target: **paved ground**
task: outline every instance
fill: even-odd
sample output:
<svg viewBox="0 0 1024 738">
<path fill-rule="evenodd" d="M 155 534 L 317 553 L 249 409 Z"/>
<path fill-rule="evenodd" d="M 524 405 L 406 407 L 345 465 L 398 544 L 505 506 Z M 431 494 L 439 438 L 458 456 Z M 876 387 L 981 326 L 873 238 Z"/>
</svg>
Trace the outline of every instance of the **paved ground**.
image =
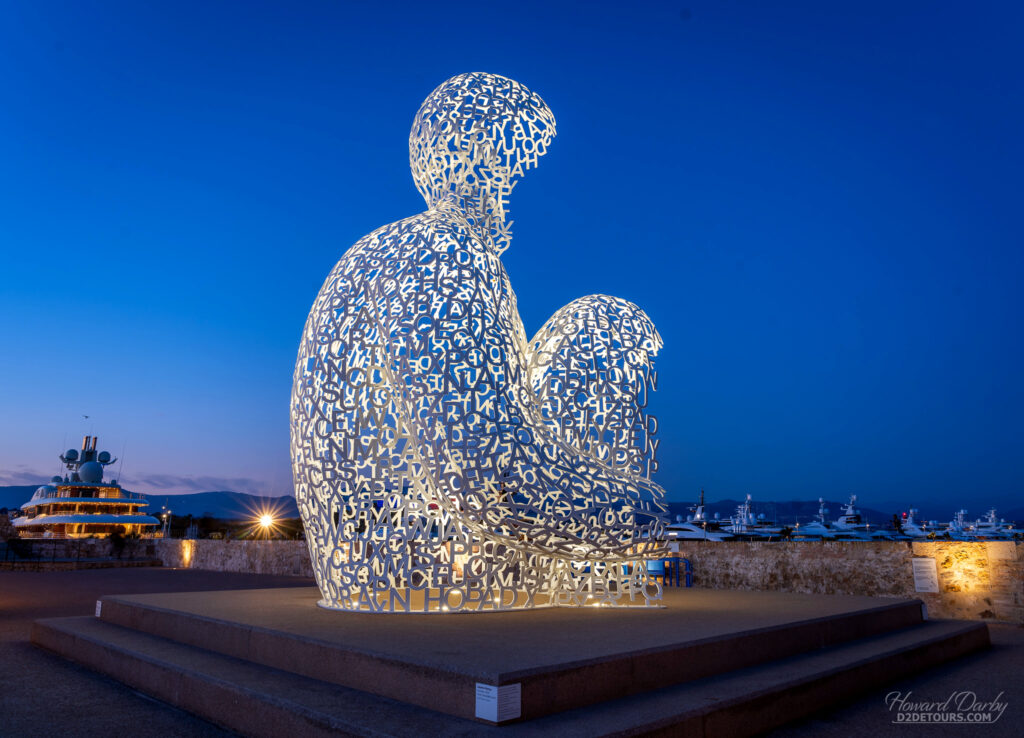
<svg viewBox="0 0 1024 738">
<path fill-rule="evenodd" d="M 232 734 L 29 644 L 31 622 L 42 617 L 92 614 L 96 599 L 103 594 L 236 589 L 300 586 L 309 587 L 310 579 L 155 568 L 135 568 L 50 572 L 0 572 L 0 736 L 53 736 L 110 738 L 114 737 L 227 736 Z"/>
<path fill-rule="evenodd" d="M 309 579 L 166 569 L 111 569 L 61 572 L 0 572 L 0 732 L 0 736 L 155 736 L 228 736 L 227 732 L 33 646 L 28 641 L 32 621 L 41 617 L 92 614 L 98 596 L 109 594 L 310 586 Z M 1019 678 L 1024 661 L 1024 627 L 992 626 L 993 649 L 882 689 L 841 710 L 776 731 L 771 735 L 781 737 L 873 735 L 878 736 L 1021 736 L 1024 723 L 1024 682 Z M 1004 714 L 993 726 L 893 725 L 893 715 L 885 705 L 885 696 L 895 690 L 915 701 L 944 702 L 953 692 L 974 692 L 979 700 L 999 700 L 1007 704 Z"/>
<path fill-rule="evenodd" d="M 841 737 L 865 735 L 874 738 L 909 738 L 920 736 L 929 738 L 983 736 L 994 738 L 1024 736 L 1024 627 L 989 624 L 992 650 L 968 656 L 921 675 L 878 689 L 847 707 L 770 732 L 771 738 L 794 738 Z M 953 695 L 968 693 L 963 699 L 970 704 L 976 695 L 977 702 L 1000 701 L 1006 705 L 1004 713 L 992 725 L 936 724 L 916 725 L 895 723 L 897 710 L 890 711 L 886 704 L 886 698 L 896 692 L 909 703 L 928 702 L 945 702 Z"/>
</svg>

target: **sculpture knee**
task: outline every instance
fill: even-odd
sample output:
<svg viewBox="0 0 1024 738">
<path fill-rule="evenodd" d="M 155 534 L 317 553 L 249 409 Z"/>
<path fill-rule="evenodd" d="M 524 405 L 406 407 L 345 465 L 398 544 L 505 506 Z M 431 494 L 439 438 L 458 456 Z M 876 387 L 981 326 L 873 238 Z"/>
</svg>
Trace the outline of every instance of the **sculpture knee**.
<svg viewBox="0 0 1024 738">
<path fill-rule="evenodd" d="M 657 387 L 653 361 L 663 342 L 653 323 L 643 310 L 629 301 L 605 295 L 590 295 L 573 301 L 556 312 L 532 339 L 530 347 L 530 378 L 544 420 L 579 450 L 612 467 L 649 477 L 656 467 L 656 420 L 645 412 L 649 393 Z"/>
</svg>

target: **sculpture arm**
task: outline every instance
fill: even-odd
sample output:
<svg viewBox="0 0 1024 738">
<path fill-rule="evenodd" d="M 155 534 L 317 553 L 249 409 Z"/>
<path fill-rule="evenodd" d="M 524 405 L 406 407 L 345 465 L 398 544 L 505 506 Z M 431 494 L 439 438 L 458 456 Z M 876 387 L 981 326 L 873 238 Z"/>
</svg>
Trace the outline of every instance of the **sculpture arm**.
<svg viewBox="0 0 1024 738">
<path fill-rule="evenodd" d="M 439 502 L 490 538 L 525 538 L 540 551 L 576 556 L 623 554 L 657 529 L 663 490 L 633 470 L 570 443 L 544 420 L 530 376 L 530 352 L 509 281 L 497 257 L 456 218 L 450 216 L 431 218 L 429 229 L 422 232 L 418 260 L 407 265 L 413 273 L 404 275 L 374 300 L 380 315 L 389 321 L 389 384 L 398 388 L 394 399 L 400 416 L 408 419 L 421 456 L 417 463 L 433 472 L 428 476 Z"/>
</svg>

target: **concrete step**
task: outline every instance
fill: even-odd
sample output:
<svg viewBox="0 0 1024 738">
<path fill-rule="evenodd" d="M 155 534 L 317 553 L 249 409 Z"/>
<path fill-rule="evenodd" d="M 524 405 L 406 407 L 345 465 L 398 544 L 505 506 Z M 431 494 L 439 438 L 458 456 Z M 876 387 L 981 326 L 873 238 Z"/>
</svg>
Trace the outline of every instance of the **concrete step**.
<svg viewBox="0 0 1024 738">
<path fill-rule="evenodd" d="M 494 726 L 457 718 L 424 708 L 238 659 L 108 623 L 93 617 L 42 619 L 33 625 L 33 643 L 113 677 L 137 689 L 248 736 L 327 735 L 396 736 L 525 735 L 602 736 L 623 735 L 750 736 L 852 699 L 867 690 L 989 646 L 988 630 L 984 624 L 955 621 L 933 621 L 740 670 L 535 719 Z"/>
<path fill-rule="evenodd" d="M 729 593 L 693 590 L 669 593 L 669 607 L 659 611 L 626 612 L 557 610 L 466 616 L 386 616 L 328 612 L 314 607 L 319 592 L 295 589 L 220 593 L 194 593 L 103 597 L 100 612 L 103 621 L 235 658 L 470 719 L 476 714 L 476 685 L 521 685 L 520 717 L 530 719 L 725 673 L 922 623 L 922 609 L 919 601 L 840 600 L 797 596 L 772 597 L 767 593 Z"/>
</svg>

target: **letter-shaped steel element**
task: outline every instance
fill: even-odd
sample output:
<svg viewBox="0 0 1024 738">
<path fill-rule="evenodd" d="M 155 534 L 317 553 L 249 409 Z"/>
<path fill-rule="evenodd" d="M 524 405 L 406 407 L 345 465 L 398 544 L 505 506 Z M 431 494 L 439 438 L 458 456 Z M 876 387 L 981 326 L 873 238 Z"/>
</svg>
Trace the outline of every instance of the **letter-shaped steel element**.
<svg viewBox="0 0 1024 738">
<path fill-rule="evenodd" d="M 324 608 L 378 612 L 480 611 L 559 605 L 646 605 L 661 599 L 661 585 L 648 576 L 644 559 L 660 554 L 664 491 L 649 478 L 656 468 L 656 421 L 646 410 L 656 379 L 652 361 L 662 342 L 649 318 L 633 303 L 602 295 L 584 297 L 560 309 L 529 342 L 500 256 L 512 240 L 507 201 L 516 181 L 544 155 L 555 134 L 555 119 L 543 100 L 518 82 L 489 73 L 459 74 L 435 89 L 417 112 L 410 137 L 410 166 L 429 210 L 375 230 L 350 247 L 329 275 L 309 314 L 298 354 L 291 401 L 291 447 L 296 495 Z"/>
</svg>

